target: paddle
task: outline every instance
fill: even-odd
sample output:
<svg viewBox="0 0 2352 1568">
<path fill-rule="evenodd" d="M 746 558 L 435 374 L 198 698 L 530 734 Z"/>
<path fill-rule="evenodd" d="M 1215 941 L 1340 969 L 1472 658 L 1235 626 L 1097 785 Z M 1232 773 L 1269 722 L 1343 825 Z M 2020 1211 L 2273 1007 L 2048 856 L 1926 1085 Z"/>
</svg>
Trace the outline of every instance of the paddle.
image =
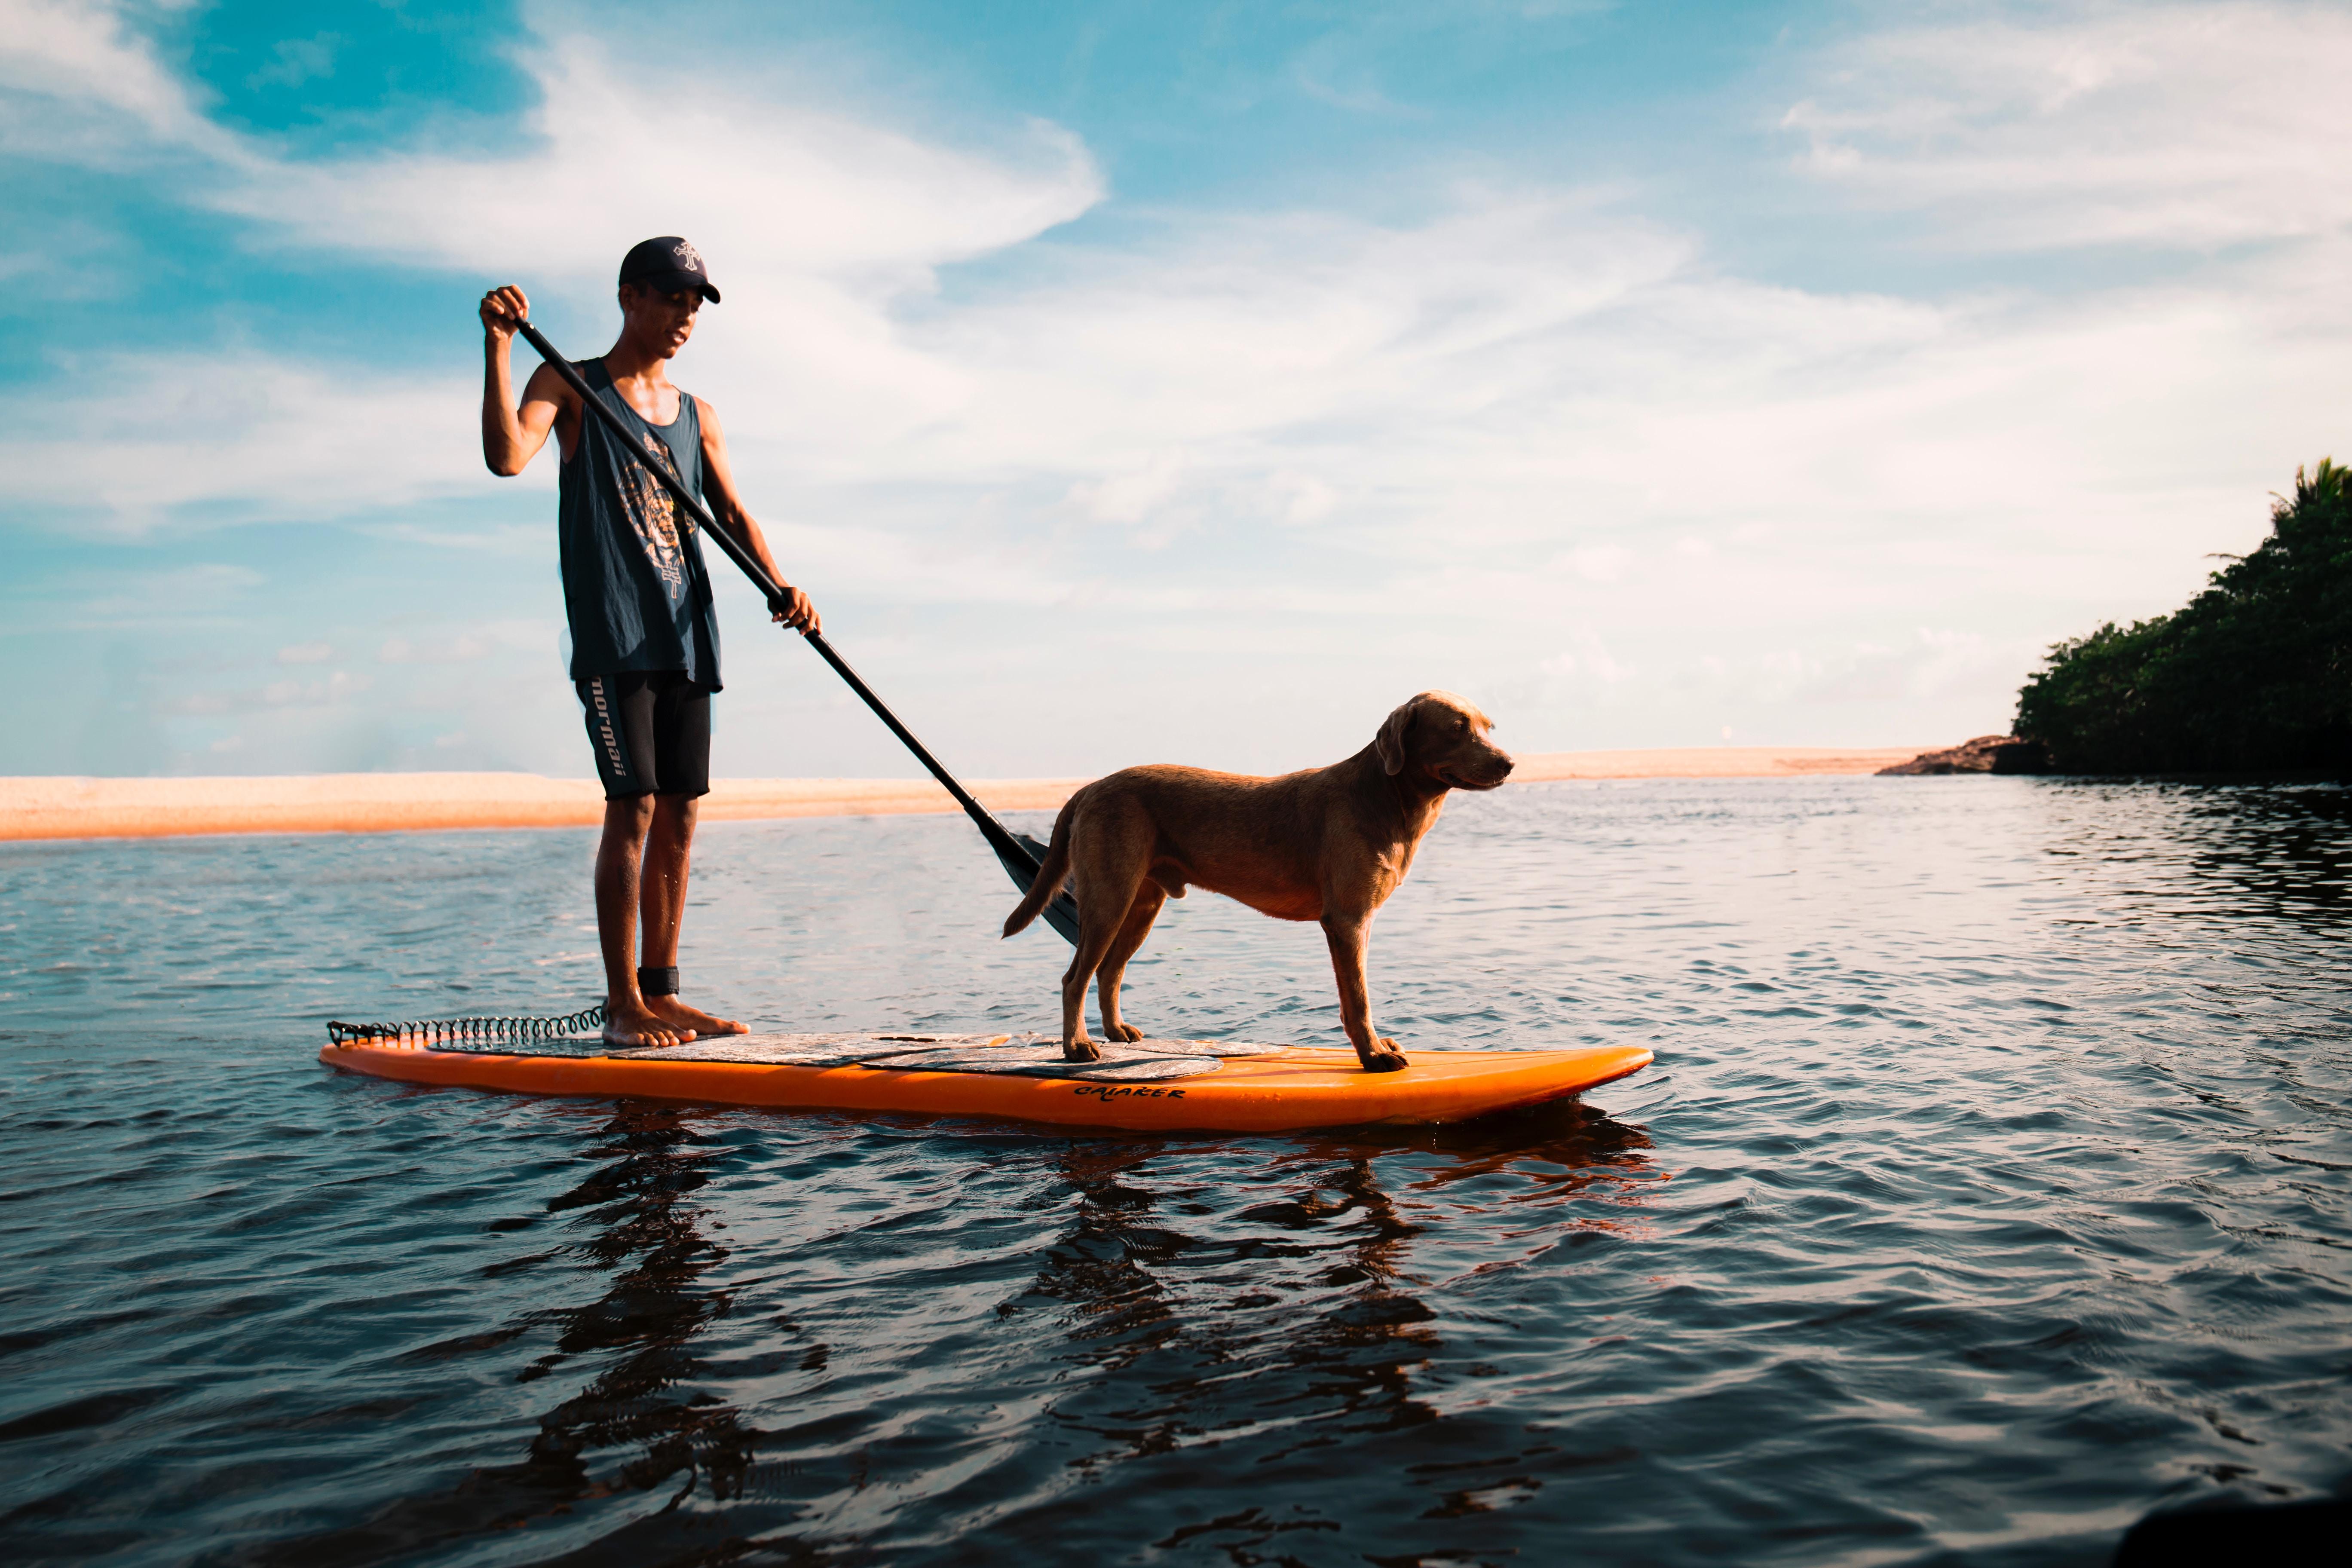
<svg viewBox="0 0 2352 1568">
<path fill-rule="evenodd" d="M 1034 886 L 1047 847 L 1029 836 L 1013 834 L 954 778 L 818 631 L 809 630 L 801 635 L 953 797 L 971 819 L 1016 885 L 1024 892 Z M 753 582 L 773 614 L 785 606 L 782 591 L 744 543 L 730 533 L 666 461 L 645 465 Z M 529 321 L 520 321 L 517 329 L 629 451 L 642 455 L 639 440 L 613 410 L 598 397 L 570 363 Z M 1077 939 L 1077 911 L 1066 891 L 1058 893 L 1043 912 L 1049 925 L 1075 945 Z"/>
</svg>

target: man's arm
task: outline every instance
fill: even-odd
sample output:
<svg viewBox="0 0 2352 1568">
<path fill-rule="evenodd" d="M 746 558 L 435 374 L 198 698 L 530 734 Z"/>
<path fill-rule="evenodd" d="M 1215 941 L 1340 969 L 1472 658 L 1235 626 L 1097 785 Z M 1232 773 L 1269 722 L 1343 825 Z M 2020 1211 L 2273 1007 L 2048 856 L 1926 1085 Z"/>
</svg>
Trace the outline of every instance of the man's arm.
<svg viewBox="0 0 2352 1568">
<path fill-rule="evenodd" d="M 761 528 L 743 507 L 731 475 L 723 432 L 714 408 L 698 397 L 704 474 L 704 495 L 714 516 L 736 533 L 782 591 L 786 607 L 774 613 L 772 619 L 806 633 L 820 632 L 822 621 L 805 592 L 787 582 L 772 556 Z"/>
<path fill-rule="evenodd" d="M 478 309 L 485 330 L 486 378 L 482 415 L 483 448 L 486 463 L 492 472 L 505 478 L 519 474 L 542 446 L 560 416 L 566 416 L 567 431 L 576 397 L 550 365 L 541 364 L 532 375 L 518 407 L 511 387 L 510 346 L 518 323 L 528 320 L 528 301 L 520 289 L 509 285 L 488 292 Z"/>
</svg>

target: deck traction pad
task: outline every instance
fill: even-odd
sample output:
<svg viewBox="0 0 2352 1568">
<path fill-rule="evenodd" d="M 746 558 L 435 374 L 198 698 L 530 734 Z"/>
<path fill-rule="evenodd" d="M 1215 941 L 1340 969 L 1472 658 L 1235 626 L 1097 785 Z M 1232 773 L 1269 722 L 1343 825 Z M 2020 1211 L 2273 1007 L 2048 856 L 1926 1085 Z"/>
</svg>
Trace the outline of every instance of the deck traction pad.
<svg viewBox="0 0 2352 1568">
<path fill-rule="evenodd" d="M 1122 1046 L 1103 1042 L 1104 1058 L 1088 1064 L 1066 1062 L 1055 1037 L 1033 1034 L 877 1034 L 836 1033 L 758 1033 L 689 1042 L 680 1046 L 612 1050 L 592 1036 L 543 1040 L 524 1045 L 453 1044 L 435 1047 L 474 1054 L 581 1058 L 610 1056 L 616 1059 L 730 1063 L 825 1068 L 858 1066 L 885 1070 L 955 1071 L 1102 1081 L 1156 1081 L 1215 1072 L 1221 1058 L 1266 1055 L 1289 1047 L 1252 1042 L 1188 1039 L 1149 1039 Z"/>
</svg>

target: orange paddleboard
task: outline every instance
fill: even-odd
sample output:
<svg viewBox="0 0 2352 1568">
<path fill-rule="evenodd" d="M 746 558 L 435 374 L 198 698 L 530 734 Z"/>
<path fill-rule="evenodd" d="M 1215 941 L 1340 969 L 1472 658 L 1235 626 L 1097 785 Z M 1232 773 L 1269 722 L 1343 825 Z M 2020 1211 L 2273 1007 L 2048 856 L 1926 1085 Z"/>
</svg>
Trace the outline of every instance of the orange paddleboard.
<svg viewBox="0 0 2352 1568">
<path fill-rule="evenodd" d="M 1452 1122 L 1566 1097 L 1631 1074 L 1652 1062 L 1652 1051 L 1635 1045 L 1531 1051 L 1409 1050 L 1410 1066 L 1395 1073 L 1364 1073 L 1350 1050 L 1203 1040 L 1151 1040 L 1104 1047 L 1103 1062 L 1065 1065 L 1053 1040 L 1004 1035 L 897 1036 L 840 1035 L 746 1035 L 654 1050 L 607 1052 L 594 1042 L 454 1046 L 381 1037 L 325 1047 L 319 1059 L 334 1068 L 405 1082 L 562 1096 L 625 1096 L 742 1106 L 995 1117 L 1066 1125 L 1145 1131 L 1279 1131 L 1355 1125 Z"/>
</svg>

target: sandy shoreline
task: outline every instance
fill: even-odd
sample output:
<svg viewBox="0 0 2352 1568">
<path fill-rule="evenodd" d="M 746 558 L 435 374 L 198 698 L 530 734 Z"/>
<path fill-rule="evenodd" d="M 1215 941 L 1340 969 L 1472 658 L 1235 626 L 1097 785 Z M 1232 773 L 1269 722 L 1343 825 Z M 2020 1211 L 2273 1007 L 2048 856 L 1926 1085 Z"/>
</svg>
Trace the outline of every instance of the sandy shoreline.
<svg viewBox="0 0 2352 1568">
<path fill-rule="evenodd" d="M 520 773 L 417 773 L 263 777 L 0 777 L 0 841 L 237 833 L 366 832 L 593 825 L 601 820 L 604 803 L 596 783 Z M 1580 780 L 1769 777 L 1867 773 L 1916 756 L 1920 749 L 1727 748 L 1533 753 L 1522 757 L 1513 784 Z M 712 821 L 949 812 L 957 809 L 945 790 L 925 779 L 717 780 L 701 810 Z M 1082 779 L 972 780 L 971 789 L 992 811 L 1054 809 L 1086 781 Z"/>
</svg>

